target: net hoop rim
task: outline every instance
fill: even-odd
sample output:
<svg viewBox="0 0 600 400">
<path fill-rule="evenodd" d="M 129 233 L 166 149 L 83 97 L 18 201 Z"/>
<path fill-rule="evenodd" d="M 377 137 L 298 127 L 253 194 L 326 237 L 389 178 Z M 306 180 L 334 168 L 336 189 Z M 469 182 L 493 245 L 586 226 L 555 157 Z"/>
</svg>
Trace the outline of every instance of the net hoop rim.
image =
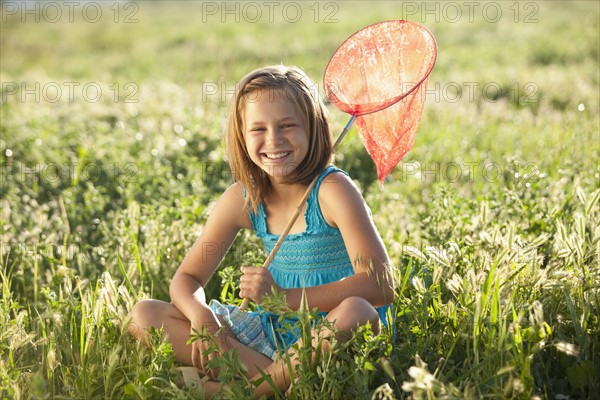
<svg viewBox="0 0 600 400">
<path fill-rule="evenodd" d="M 327 79 L 326 79 L 328 71 L 332 61 L 343 47 L 353 38 L 357 35 L 366 30 L 371 29 L 379 25 L 397 24 L 400 25 L 408 24 L 416 27 L 430 38 L 433 46 L 433 59 L 423 76 L 411 89 L 397 97 L 394 97 L 390 103 L 384 107 L 378 108 L 374 110 L 366 112 L 348 113 L 357 117 L 377 112 L 385 109 L 395 104 L 412 93 L 419 88 L 424 81 L 427 80 L 435 65 L 437 60 L 437 43 L 431 31 L 422 25 L 416 22 L 408 20 L 387 20 L 374 23 L 366 26 L 356 31 L 341 43 L 330 58 L 326 66 L 323 76 L 324 89 L 327 98 L 334 106 L 344 112 L 346 112 L 336 105 L 337 103 L 345 104 L 326 85 Z M 331 96 L 335 98 L 336 102 L 332 101 Z"/>
</svg>

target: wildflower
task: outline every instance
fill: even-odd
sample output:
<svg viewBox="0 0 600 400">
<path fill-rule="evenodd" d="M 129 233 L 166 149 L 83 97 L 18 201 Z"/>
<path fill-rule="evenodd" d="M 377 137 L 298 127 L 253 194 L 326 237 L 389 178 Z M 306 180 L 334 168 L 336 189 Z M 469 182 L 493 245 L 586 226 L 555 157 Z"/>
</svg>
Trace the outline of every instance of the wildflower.
<svg viewBox="0 0 600 400">
<path fill-rule="evenodd" d="M 371 400 L 391 400 L 395 399 L 395 397 L 392 389 L 391 388 L 388 383 L 386 383 L 376 388 L 371 398 Z"/>
<path fill-rule="evenodd" d="M 554 345 L 558 351 L 562 352 L 570 356 L 577 357 L 579 356 L 579 348 L 575 345 L 571 343 L 560 341 L 554 344 Z"/>
<path fill-rule="evenodd" d="M 433 389 L 435 378 L 426 368 L 413 366 L 409 368 L 408 374 L 415 380 L 412 382 L 403 382 L 402 389 L 406 391 L 412 391 L 415 389 L 417 389 L 429 391 Z"/>
<path fill-rule="evenodd" d="M 438 263 L 448 267 L 450 264 L 450 262 L 446 253 L 444 250 L 441 250 L 433 246 L 427 246 L 426 249 L 427 253 L 433 260 L 434 261 Z"/>
<path fill-rule="evenodd" d="M 426 291 L 426 289 L 422 278 L 417 276 L 416 276 L 412 278 L 412 282 L 413 286 L 418 293 L 425 293 Z"/>
<path fill-rule="evenodd" d="M 458 295 L 462 290 L 462 280 L 460 276 L 456 273 L 454 273 L 450 279 L 446 281 L 446 285 L 449 290 L 455 295 Z"/>
<path fill-rule="evenodd" d="M 47 360 L 48 368 L 53 371 L 56 367 L 56 353 L 54 349 L 52 348 L 51 347 L 47 354 Z"/>
<path fill-rule="evenodd" d="M 428 260 L 427 258 L 420 250 L 413 246 L 408 245 L 404 245 L 403 248 L 404 253 L 412 257 L 414 257 L 423 261 L 427 262 Z"/>
</svg>

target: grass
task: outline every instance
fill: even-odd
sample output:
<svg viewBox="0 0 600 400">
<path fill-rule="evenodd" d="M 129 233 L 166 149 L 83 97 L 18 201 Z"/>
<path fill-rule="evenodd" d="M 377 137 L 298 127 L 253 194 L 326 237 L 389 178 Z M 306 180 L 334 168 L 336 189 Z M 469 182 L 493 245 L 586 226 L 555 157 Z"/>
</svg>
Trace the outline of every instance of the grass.
<svg viewBox="0 0 600 400">
<path fill-rule="evenodd" d="M 471 22 L 465 5 L 460 20 L 453 21 L 441 2 L 437 14 L 423 14 L 423 3 L 375 2 L 303 3 L 297 23 L 277 5 L 270 20 L 263 4 L 261 19 L 252 23 L 239 2 L 239 25 L 234 15 L 210 15 L 201 3 L 117 3 L 104 5 L 102 19 L 91 24 L 76 7 L 73 22 L 66 15 L 54 23 L 13 12 L 16 2 L 2 2 L 0 159 L 2 171 L 0 229 L 0 393 L 2 398 L 189 398 L 187 391 L 176 388 L 172 348 L 155 334 L 152 349 L 144 349 L 127 336 L 127 312 L 137 300 L 149 297 L 168 300 L 168 281 L 200 231 L 214 200 L 232 180 L 224 159 L 222 132 L 228 95 L 242 75 L 254 67 L 280 62 L 302 66 L 318 83 L 332 51 L 352 32 L 375 21 L 406 17 L 426 25 L 438 40 L 439 54 L 416 144 L 382 187 L 377 184 L 373 164 L 352 130 L 336 156 L 337 164 L 349 172 L 362 189 L 393 262 L 397 288 L 394 300 L 396 336 L 394 344 L 388 332 L 375 339 L 367 328 L 311 365 L 312 348 L 298 349 L 302 360 L 297 383 L 287 396 L 300 399 L 325 398 L 500 398 L 585 399 L 600 391 L 600 277 L 599 56 L 600 9 L 596 2 L 553 2 L 501 3 L 502 17 L 495 23 L 481 14 L 484 4 L 476 7 Z M 265 256 L 258 240 L 250 232 L 241 232 L 207 289 L 210 297 L 236 301 L 237 265 L 261 262 Z M 236 382 L 223 398 L 245 397 L 252 383 L 240 378 L 240 366 L 233 355 L 220 360 L 224 380 Z M 347 116 L 331 108 L 334 131 L 340 131 Z M 126 15 L 138 22 L 124 23 Z"/>
</svg>

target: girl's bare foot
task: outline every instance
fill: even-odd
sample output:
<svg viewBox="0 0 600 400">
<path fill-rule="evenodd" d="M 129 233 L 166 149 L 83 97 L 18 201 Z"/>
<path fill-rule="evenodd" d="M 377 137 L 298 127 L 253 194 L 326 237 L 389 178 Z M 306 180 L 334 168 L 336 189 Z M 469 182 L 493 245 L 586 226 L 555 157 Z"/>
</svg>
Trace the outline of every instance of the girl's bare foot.
<svg viewBox="0 0 600 400">
<path fill-rule="evenodd" d="M 181 388 L 187 388 L 192 396 L 197 399 L 205 399 L 206 395 L 204 389 L 205 384 L 210 380 L 207 376 L 201 376 L 199 372 L 195 367 L 191 366 L 183 366 L 181 367 L 177 367 L 176 369 L 180 374 L 175 381 L 176 385 Z"/>
</svg>

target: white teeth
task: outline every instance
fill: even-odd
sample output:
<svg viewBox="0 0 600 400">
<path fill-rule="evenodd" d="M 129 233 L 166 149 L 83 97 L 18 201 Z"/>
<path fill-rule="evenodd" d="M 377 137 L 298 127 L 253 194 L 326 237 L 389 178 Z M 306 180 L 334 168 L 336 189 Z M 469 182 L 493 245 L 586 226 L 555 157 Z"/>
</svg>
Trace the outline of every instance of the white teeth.
<svg viewBox="0 0 600 400">
<path fill-rule="evenodd" d="M 288 155 L 289 153 L 290 152 L 287 152 L 283 153 L 269 154 L 265 153 L 265 156 L 270 159 L 279 159 L 284 157 Z"/>
</svg>

